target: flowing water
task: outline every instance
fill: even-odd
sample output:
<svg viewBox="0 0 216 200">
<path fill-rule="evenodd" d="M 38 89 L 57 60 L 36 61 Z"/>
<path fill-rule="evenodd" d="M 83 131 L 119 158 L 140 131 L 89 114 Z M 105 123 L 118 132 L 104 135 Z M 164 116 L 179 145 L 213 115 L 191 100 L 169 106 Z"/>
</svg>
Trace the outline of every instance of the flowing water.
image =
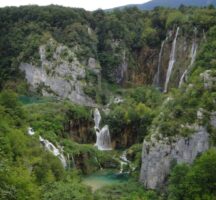
<svg viewBox="0 0 216 200">
<path fill-rule="evenodd" d="M 154 79 L 154 85 L 159 88 L 160 86 L 160 80 L 161 66 L 162 57 L 165 41 L 166 43 L 167 38 L 162 42 L 160 51 L 159 56 L 157 70 L 157 72 Z"/>
<path fill-rule="evenodd" d="M 96 141 L 95 146 L 100 150 L 112 150 L 111 139 L 108 125 L 105 125 L 101 130 L 100 127 L 101 116 L 99 110 L 96 108 L 94 111 L 94 119 L 95 125 L 94 129 L 95 127 L 96 137 Z"/>
<path fill-rule="evenodd" d="M 66 159 L 65 158 L 62 152 L 61 154 L 61 151 L 63 151 L 58 148 L 54 146 L 56 145 L 53 144 L 49 141 L 45 139 L 40 136 L 39 135 L 39 139 L 42 144 L 43 144 L 44 148 L 50 152 L 55 156 L 59 158 L 63 166 L 66 167 L 67 165 Z"/>
<path fill-rule="evenodd" d="M 100 126 L 101 116 L 99 110 L 96 108 L 94 111 L 94 116 L 95 128 L 100 129 L 99 126 Z"/>
<path fill-rule="evenodd" d="M 191 53 L 190 54 L 191 60 L 190 64 L 186 70 L 185 70 L 180 79 L 179 86 L 180 88 L 181 86 L 187 78 L 187 76 L 190 70 L 194 63 L 196 58 L 197 50 L 198 46 L 196 40 L 196 34 L 197 30 L 198 29 L 194 28 L 194 37 L 191 49 Z"/>
<path fill-rule="evenodd" d="M 28 132 L 27 130 L 28 135 L 32 136 L 33 135 L 35 134 L 34 130 L 32 129 L 34 128 L 28 127 Z"/>
<path fill-rule="evenodd" d="M 165 84 L 164 89 L 165 94 L 168 90 L 168 87 L 169 83 L 173 68 L 175 63 L 175 59 L 176 47 L 177 39 L 179 32 L 179 27 L 177 27 L 177 28 L 174 40 L 173 40 L 171 52 L 170 57 L 169 63 L 167 71 Z"/>
</svg>

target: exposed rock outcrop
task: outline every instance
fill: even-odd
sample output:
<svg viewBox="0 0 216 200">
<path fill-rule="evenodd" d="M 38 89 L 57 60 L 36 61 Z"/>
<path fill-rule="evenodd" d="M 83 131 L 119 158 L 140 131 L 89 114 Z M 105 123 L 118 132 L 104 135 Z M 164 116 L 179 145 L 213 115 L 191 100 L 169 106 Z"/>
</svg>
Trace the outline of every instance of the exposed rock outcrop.
<svg viewBox="0 0 216 200">
<path fill-rule="evenodd" d="M 216 83 L 216 78 L 214 74 L 216 73 L 216 71 L 212 70 L 208 70 L 204 71 L 201 75 L 200 73 L 200 76 L 203 80 L 205 89 L 212 89 L 212 88 Z"/>
<path fill-rule="evenodd" d="M 39 50 L 41 65 L 37 66 L 29 63 L 20 63 L 20 70 L 25 72 L 25 76 L 32 89 L 41 92 L 45 96 L 56 96 L 62 99 L 68 99 L 76 103 L 88 106 L 94 106 L 94 101 L 88 96 L 84 92 L 83 88 L 87 85 L 86 79 L 86 70 L 90 70 L 97 75 L 101 74 L 100 73 L 100 67 L 94 58 L 89 58 L 87 66 L 84 66 L 77 58 L 76 54 L 72 50 L 67 47 L 57 43 L 51 39 L 50 39 L 46 45 L 41 45 Z"/>
<path fill-rule="evenodd" d="M 157 135 L 152 135 L 150 142 L 145 140 L 143 145 L 142 160 L 142 165 L 141 169 L 140 180 L 144 185 L 146 187 L 152 189 L 158 189 L 162 187 L 169 173 L 171 168 L 174 163 L 186 163 L 191 164 L 197 156 L 197 155 L 209 149 L 209 135 L 205 127 L 195 127 L 195 133 L 189 137 L 185 138 L 180 136 L 173 138 L 164 138 L 156 139 Z"/>
<path fill-rule="evenodd" d="M 209 149 L 210 142 L 209 141 L 210 134 L 207 131 L 206 127 L 195 125 L 189 127 L 194 130 L 194 134 L 190 135 L 189 137 L 175 136 L 169 138 L 167 137 L 163 137 L 158 133 L 153 134 L 149 140 L 144 140 L 143 146 L 142 157 L 142 164 L 140 178 L 140 182 L 144 184 L 145 187 L 152 189 L 160 189 L 165 182 L 169 174 L 171 169 L 174 164 L 186 163 L 191 164 L 199 154 Z M 212 112 L 210 115 L 210 125 L 214 128 L 216 128 L 216 112 Z M 197 118 L 201 120 L 203 118 L 203 114 L 204 110 L 200 108 L 197 112 Z"/>
</svg>

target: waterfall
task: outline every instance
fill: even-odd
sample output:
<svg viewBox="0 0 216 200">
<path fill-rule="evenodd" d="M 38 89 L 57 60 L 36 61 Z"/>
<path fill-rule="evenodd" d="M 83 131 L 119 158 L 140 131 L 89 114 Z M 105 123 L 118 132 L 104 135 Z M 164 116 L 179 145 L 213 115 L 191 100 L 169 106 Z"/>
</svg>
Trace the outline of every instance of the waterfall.
<svg viewBox="0 0 216 200">
<path fill-rule="evenodd" d="M 196 34 L 197 30 L 198 29 L 194 28 L 194 37 L 193 41 L 190 55 L 191 59 L 191 60 L 190 64 L 186 70 L 185 70 L 180 79 L 179 86 L 180 88 L 181 86 L 187 77 L 187 75 L 194 63 L 196 58 L 197 50 L 198 46 L 196 42 Z"/>
<path fill-rule="evenodd" d="M 44 145 L 45 149 L 52 153 L 53 155 L 59 158 L 63 166 L 66 167 L 67 165 L 66 160 L 64 156 L 57 147 L 55 147 L 52 143 L 45 139 L 40 136 L 39 137 L 40 142 Z"/>
<path fill-rule="evenodd" d="M 112 150 L 111 145 L 111 141 L 108 125 L 106 125 L 100 130 L 96 130 L 96 142 L 95 147 L 96 145 L 98 149 L 101 150 Z"/>
<path fill-rule="evenodd" d="M 116 80 L 118 82 L 116 83 L 121 83 L 126 79 L 127 79 L 128 64 L 126 58 L 126 52 L 124 49 L 122 57 L 122 62 L 120 66 L 118 67 L 117 72 L 119 74 Z"/>
<path fill-rule="evenodd" d="M 100 127 L 101 116 L 99 110 L 96 108 L 94 111 L 94 116 L 95 128 L 94 126 L 96 133 L 96 141 L 95 146 L 100 150 L 112 150 L 111 143 L 111 139 L 108 125 L 105 125 L 101 130 Z"/>
<path fill-rule="evenodd" d="M 123 172 L 126 173 L 130 173 L 130 172 L 135 170 L 135 166 L 134 168 L 132 164 L 127 158 L 127 149 L 125 152 L 124 150 L 120 157 L 120 167 L 119 174 L 122 174 Z M 124 166 L 128 166 L 129 168 L 127 172 L 124 172 Z"/>
<path fill-rule="evenodd" d="M 115 97 L 113 101 L 114 104 L 119 104 L 125 101 L 120 97 Z"/>
<path fill-rule="evenodd" d="M 203 38 L 206 43 L 207 39 L 206 34 L 204 28 L 203 31 Z"/>
<path fill-rule="evenodd" d="M 130 162 L 127 158 L 127 151 L 123 151 L 122 155 L 120 157 L 121 160 L 127 163 L 131 163 Z"/>
<path fill-rule="evenodd" d="M 99 110 L 96 108 L 94 111 L 94 116 L 95 128 L 100 129 L 99 126 L 100 125 L 101 117 Z"/>
<path fill-rule="evenodd" d="M 119 174 L 122 174 L 124 170 L 124 165 L 127 165 L 125 164 L 127 163 L 120 161 L 120 169 Z"/>
<path fill-rule="evenodd" d="M 34 130 L 30 127 L 28 127 L 28 132 L 27 130 L 28 135 L 30 135 L 31 136 L 35 134 Z"/>
<path fill-rule="evenodd" d="M 162 57 L 164 45 L 167 39 L 167 38 L 162 42 L 160 51 L 159 56 L 157 70 L 157 72 L 154 79 L 154 84 L 156 87 L 160 87 L 160 80 L 161 66 Z"/>
<path fill-rule="evenodd" d="M 67 164 L 69 171 L 71 167 L 70 157 L 68 153 L 67 154 L 67 160 L 68 160 Z"/>
<path fill-rule="evenodd" d="M 75 168 L 76 168 L 75 160 L 73 154 L 71 154 L 67 153 L 67 165 L 68 169 Z"/>
<path fill-rule="evenodd" d="M 168 86 L 172 72 L 175 61 L 176 46 L 178 34 L 179 34 L 179 27 L 177 27 L 177 28 L 174 40 L 173 40 L 171 52 L 170 57 L 169 63 L 167 71 L 165 84 L 164 88 L 164 92 L 166 93 L 168 89 Z"/>
<path fill-rule="evenodd" d="M 72 163 L 74 168 L 76 168 L 76 165 L 75 160 L 73 154 L 71 154 Z"/>
</svg>

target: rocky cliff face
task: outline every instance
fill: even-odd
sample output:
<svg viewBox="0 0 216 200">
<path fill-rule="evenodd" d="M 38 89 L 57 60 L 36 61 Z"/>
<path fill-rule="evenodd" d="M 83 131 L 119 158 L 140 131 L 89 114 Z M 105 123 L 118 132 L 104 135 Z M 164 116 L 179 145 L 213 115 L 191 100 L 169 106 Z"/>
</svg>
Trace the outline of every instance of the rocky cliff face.
<svg viewBox="0 0 216 200">
<path fill-rule="evenodd" d="M 84 144 L 89 143 L 94 143 L 96 140 L 95 132 L 93 130 L 93 122 L 86 120 L 77 120 L 71 119 L 67 121 L 68 122 L 64 124 L 64 132 L 67 132 L 72 140 L 77 142 L 80 143 Z"/>
<path fill-rule="evenodd" d="M 178 87 L 181 79 L 186 70 L 192 66 L 195 60 L 197 51 L 199 46 L 202 41 L 203 37 L 202 32 L 200 34 L 196 28 L 190 32 L 186 32 L 180 27 L 176 28 L 171 31 L 168 31 L 166 39 L 162 43 L 157 63 L 157 67 L 155 69 L 155 76 L 152 83 L 161 89 L 165 89 L 165 84 L 168 74 L 168 68 L 171 62 L 173 66 L 170 75 L 168 84 L 166 89 L 173 87 Z M 176 42 L 174 45 L 175 36 L 176 38 Z M 177 29 L 178 31 L 178 35 L 176 35 Z M 172 53 L 174 54 L 172 59 Z M 159 76 L 158 79 L 156 76 Z"/>
<path fill-rule="evenodd" d="M 41 45 L 39 49 L 40 59 L 41 64 L 37 66 L 30 63 L 20 63 L 20 70 L 24 72 L 27 81 L 33 90 L 36 90 L 42 93 L 43 96 L 56 96 L 62 99 L 68 99 L 76 103 L 88 106 L 92 106 L 96 103 L 88 96 L 84 92 L 84 88 L 90 84 L 86 80 L 86 74 L 88 69 L 98 77 L 100 76 L 100 67 L 94 58 L 89 58 L 87 64 L 82 64 L 78 59 L 75 53 L 75 50 L 72 50 L 67 47 L 57 43 L 54 40 L 50 39 L 46 45 Z"/>
<path fill-rule="evenodd" d="M 87 57 L 85 61 L 81 61 L 78 57 L 77 53 L 80 47 L 69 48 L 66 46 L 59 44 L 52 39 L 50 39 L 45 45 L 41 45 L 39 49 L 40 59 L 40 64 L 24 63 L 20 63 L 20 69 L 25 72 L 25 75 L 28 82 L 34 90 L 39 90 L 44 95 L 53 95 L 63 99 L 69 99 L 74 102 L 84 105 L 94 105 L 94 100 L 89 97 L 89 93 L 85 90 L 88 86 L 95 87 L 95 83 L 89 83 L 87 80 L 87 75 L 89 71 L 97 77 L 99 89 L 101 76 L 100 71 L 100 64 L 96 59 Z M 104 79 L 108 72 L 112 74 L 113 83 L 123 84 L 128 81 L 136 85 L 153 84 L 162 90 L 164 89 L 167 76 L 168 66 L 169 66 L 173 43 L 175 39 L 177 28 L 173 28 L 173 30 L 169 30 L 165 39 L 161 42 L 161 46 L 152 48 L 145 46 L 137 52 L 132 53 L 125 47 L 117 51 L 120 47 L 118 42 L 114 42 L 110 45 L 112 50 L 110 54 L 111 57 L 117 55 L 117 60 L 119 60 L 119 64 L 113 67 L 110 71 L 106 69 L 110 67 L 111 63 L 106 63 L 107 66 L 102 66 L 104 71 L 103 73 Z M 197 50 L 198 49 L 203 37 L 203 31 L 195 28 L 187 32 L 181 27 L 179 27 L 179 32 L 176 41 L 173 63 L 173 68 L 169 78 L 168 89 L 172 87 L 178 87 L 180 81 L 183 75 L 195 58 Z"/>
<path fill-rule="evenodd" d="M 182 76 L 186 70 L 187 70 L 191 63 L 193 64 L 198 49 L 200 44 L 204 38 L 202 30 L 198 30 L 195 26 L 193 30 L 185 30 L 181 27 L 176 27 L 171 30 L 167 31 L 166 37 L 161 43 L 160 47 L 156 48 L 151 48 L 147 46 L 143 47 L 136 55 L 135 62 L 137 67 L 131 67 L 129 64 L 128 71 L 128 80 L 137 85 L 144 84 L 152 84 L 161 89 L 164 90 L 169 64 L 173 61 L 173 67 L 171 72 L 170 79 L 168 84 L 168 88 L 174 87 L 178 87 Z M 173 44 L 176 37 L 176 40 L 175 49 L 173 49 Z M 174 53 L 173 60 L 171 60 L 171 54 Z M 179 29 L 177 37 L 176 35 L 177 29 Z M 174 50 L 174 52 L 171 51 Z"/>
<path fill-rule="evenodd" d="M 144 184 L 145 187 L 152 189 L 160 189 L 163 185 L 166 179 L 170 172 L 172 166 L 177 163 L 186 163 L 191 164 L 195 159 L 198 155 L 205 151 L 209 149 L 209 134 L 205 127 L 199 126 L 194 126 L 194 134 L 190 136 L 185 138 L 180 136 L 169 138 L 163 138 L 158 134 L 152 135 L 149 141 L 145 140 L 143 144 L 142 159 L 142 164 L 140 178 L 140 182 Z M 212 113 L 211 121 L 211 125 L 216 128 L 216 117 L 215 113 Z"/>
</svg>

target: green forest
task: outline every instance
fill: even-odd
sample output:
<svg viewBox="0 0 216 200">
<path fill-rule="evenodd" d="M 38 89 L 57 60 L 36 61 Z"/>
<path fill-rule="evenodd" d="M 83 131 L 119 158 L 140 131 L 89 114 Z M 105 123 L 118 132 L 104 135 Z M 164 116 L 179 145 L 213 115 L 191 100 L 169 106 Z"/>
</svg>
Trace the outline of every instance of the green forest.
<svg viewBox="0 0 216 200">
<path fill-rule="evenodd" d="M 216 54 L 216 9 L 212 6 L 201 8 L 181 6 L 177 9 L 158 7 L 150 11 L 142 11 L 135 7 L 109 11 L 100 10 L 92 11 L 52 5 L 48 6 L 25 6 L 0 8 L 0 196 L 0 200 L 157 200 L 216 200 L 216 116 Z M 166 146 L 174 145 L 182 138 L 193 138 L 198 128 L 202 127 L 208 134 L 207 148 L 198 152 L 194 159 L 187 162 L 177 159 L 181 151 L 169 164 L 170 171 L 160 187 L 154 188 L 144 185 L 140 178 L 143 162 L 143 141 L 153 141 L 153 136 L 157 138 L 149 149 L 149 153 L 161 141 L 166 140 Z M 87 177 L 104 170 L 119 173 L 124 180 L 114 184 L 108 184 L 95 190 L 83 180 Z M 102 151 L 94 145 L 97 138 L 97 129 L 94 117 L 95 107 L 101 112 L 101 125 L 108 125 L 111 138 L 112 151 Z M 176 39 L 176 57 L 167 92 L 163 91 L 168 66 Z M 55 155 L 44 147 L 44 138 L 60 150 L 62 154 Z M 190 46 L 196 43 L 198 47 L 195 62 L 190 61 Z M 92 101 L 92 105 L 79 104 L 81 97 Z M 179 81 L 184 71 L 187 72 L 186 80 L 178 87 Z M 65 95 L 68 83 L 75 93 Z M 199 143 L 190 143 L 192 155 Z M 66 157 L 66 166 L 62 165 L 59 155 Z M 156 88 L 154 82 L 154 77 L 161 75 Z M 22 65 L 28 66 L 33 71 L 21 70 Z M 75 71 L 70 76 L 65 66 Z M 30 126 L 34 131 L 34 135 L 27 134 Z M 127 150 L 127 160 L 120 155 Z M 96 67 L 91 68 L 91 60 L 95 61 Z M 41 51 L 44 47 L 45 60 Z M 160 64 L 160 51 L 163 58 Z M 157 72 L 159 65 L 162 70 Z M 33 73 L 37 74 L 31 79 Z M 177 36 L 178 26 L 180 31 Z M 41 82 L 36 82 L 43 78 Z"/>
</svg>

